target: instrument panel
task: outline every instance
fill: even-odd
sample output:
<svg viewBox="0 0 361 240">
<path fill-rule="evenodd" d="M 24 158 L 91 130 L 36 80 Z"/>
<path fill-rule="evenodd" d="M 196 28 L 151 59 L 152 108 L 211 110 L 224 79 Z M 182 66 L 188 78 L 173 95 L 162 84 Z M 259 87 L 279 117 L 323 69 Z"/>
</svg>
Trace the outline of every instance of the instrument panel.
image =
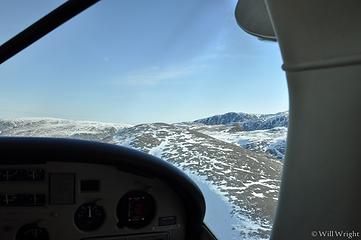
<svg viewBox="0 0 361 240">
<path fill-rule="evenodd" d="M 0 165 L 0 233 L 1 239 L 8 240 L 87 239 L 100 240 L 162 240 L 185 239 L 186 223 L 185 207 L 179 195 L 165 183 L 158 178 L 138 175 L 120 170 L 114 166 L 88 163 L 66 162 L 54 162 L 50 161 L 43 164 L 15 165 Z"/>
</svg>

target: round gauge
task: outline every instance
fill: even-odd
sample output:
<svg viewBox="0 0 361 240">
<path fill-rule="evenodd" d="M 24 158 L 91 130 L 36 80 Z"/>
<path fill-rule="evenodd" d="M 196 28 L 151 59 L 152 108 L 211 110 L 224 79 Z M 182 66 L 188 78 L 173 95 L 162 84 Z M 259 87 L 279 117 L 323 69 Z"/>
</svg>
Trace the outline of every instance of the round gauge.
<svg viewBox="0 0 361 240">
<path fill-rule="evenodd" d="M 117 216 L 119 221 L 118 226 L 121 227 L 125 226 L 125 227 L 137 229 L 147 226 L 153 219 L 155 215 L 156 211 L 156 206 L 154 198 L 148 193 L 143 191 L 132 191 L 125 194 L 120 200 L 117 207 Z"/>
<path fill-rule="evenodd" d="M 37 224 L 27 224 L 19 229 L 16 235 L 16 240 L 49 240 L 49 235 L 48 231 L 44 228 L 37 226 Z"/>
<path fill-rule="evenodd" d="M 93 231 L 99 228 L 103 223 L 105 219 L 105 212 L 103 207 L 98 205 L 97 204 L 92 202 L 93 203 L 86 203 L 81 205 L 76 211 L 74 217 L 74 222 L 78 229 L 82 230 L 83 231 Z"/>
</svg>

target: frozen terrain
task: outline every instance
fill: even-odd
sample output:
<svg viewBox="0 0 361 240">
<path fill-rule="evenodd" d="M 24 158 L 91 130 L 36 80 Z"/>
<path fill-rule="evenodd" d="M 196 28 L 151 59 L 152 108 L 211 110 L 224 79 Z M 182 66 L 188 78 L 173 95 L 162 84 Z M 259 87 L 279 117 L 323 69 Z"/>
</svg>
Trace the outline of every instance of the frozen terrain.
<svg viewBox="0 0 361 240">
<path fill-rule="evenodd" d="M 235 144 L 247 149 L 251 150 L 256 152 L 269 154 L 271 158 L 272 157 L 279 159 L 283 159 L 285 155 L 286 145 L 287 131 L 287 127 L 276 127 L 269 129 L 258 130 L 248 131 L 243 131 L 239 129 L 239 125 L 235 123 L 231 125 L 211 125 L 197 124 L 191 123 L 193 124 L 183 124 L 179 125 L 205 134 L 226 142 Z"/>
<path fill-rule="evenodd" d="M 223 212 L 230 223 L 229 225 L 235 236 L 231 239 L 260 239 L 265 238 L 269 235 L 276 205 L 280 181 L 280 174 L 282 166 L 281 162 L 271 158 L 267 155 L 254 152 L 243 148 L 235 144 L 229 143 L 191 129 L 170 124 L 156 123 L 152 124 L 144 124 L 120 130 L 114 140 L 119 144 L 132 147 L 165 159 L 193 176 L 194 180 L 201 186 L 208 185 L 208 196 L 214 196 L 209 191 L 216 193 L 217 199 L 208 197 L 207 202 L 212 210 L 207 216 L 210 226 L 213 218 L 220 219 L 221 214 L 214 215 L 214 210 L 222 206 L 219 202 L 227 203 Z M 216 227 L 217 220 L 213 219 L 213 223 Z"/>
<path fill-rule="evenodd" d="M 217 115 L 192 122 L 182 124 L 192 125 L 193 129 L 204 133 L 226 142 L 237 144 L 244 148 L 259 152 L 267 153 L 278 159 L 283 159 L 285 155 L 287 133 L 288 121 L 289 116 L 288 112 L 281 112 L 274 114 L 254 114 L 229 112 L 221 115 Z"/>
<path fill-rule="evenodd" d="M 240 113 L 230 112 L 221 115 L 217 115 L 210 117 L 193 121 L 196 123 L 201 123 L 207 125 L 229 125 L 237 123 L 240 130 L 245 131 L 251 131 L 258 130 L 271 129 L 277 127 L 288 127 L 288 112 L 281 112 L 273 114 L 256 114 Z"/>
<path fill-rule="evenodd" d="M 253 124 L 248 120 L 247 126 L 256 125 L 255 129 L 248 128 L 248 130 L 241 129 L 239 122 L 232 121 L 223 123 L 217 121 L 215 125 L 198 121 L 194 122 L 174 124 L 159 123 L 132 125 L 104 123 L 47 118 L 36 118 L 5 120 L 0 120 L 0 135 L 9 136 L 40 136 L 67 137 L 94 140 L 128 146 L 151 154 L 170 162 L 190 175 L 202 190 L 206 198 L 207 206 L 206 223 L 220 239 L 267 239 L 270 233 L 274 213 L 277 202 L 282 164 L 277 158 L 283 158 L 287 128 L 278 123 L 285 122 L 283 115 L 261 118 L 259 114 L 253 119 L 259 123 Z M 273 123 L 261 125 L 260 119 Z"/>
<path fill-rule="evenodd" d="M 113 137 L 119 129 L 131 126 L 126 124 L 116 124 L 87 121 L 78 121 L 53 118 L 21 118 L 17 119 L 0 119 L 0 135 L 7 136 L 28 136 L 51 137 L 65 137 L 76 138 L 106 142 L 112 142 Z"/>
</svg>

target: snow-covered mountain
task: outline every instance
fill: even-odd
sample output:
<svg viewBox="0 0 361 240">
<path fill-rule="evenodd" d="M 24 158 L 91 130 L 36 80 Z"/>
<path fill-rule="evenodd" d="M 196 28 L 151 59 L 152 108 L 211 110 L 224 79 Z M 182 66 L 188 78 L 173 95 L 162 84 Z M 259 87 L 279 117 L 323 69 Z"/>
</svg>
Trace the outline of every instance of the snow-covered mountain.
<svg viewBox="0 0 361 240">
<path fill-rule="evenodd" d="M 258 152 L 266 153 L 278 159 L 283 159 L 285 155 L 288 121 L 288 111 L 271 114 L 257 114 L 239 113 L 231 112 L 202 119 L 197 120 L 193 122 L 181 123 L 195 130 L 211 136 L 220 140 L 239 145 L 244 148 Z"/>
<path fill-rule="evenodd" d="M 286 127 L 276 127 L 269 129 L 249 131 L 244 131 L 240 130 L 238 124 L 218 125 L 206 125 L 198 123 L 193 124 L 181 124 L 187 128 L 197 131 L 223 141 L 241 146 L 242 147 L 256 152 L 269 154 L 270 156 L 281 160 L 284 158 L 285 154 L 286 147 L 287 129 Z"/>
<path fill-rule="evenodd" d="M 241 236 L 247 239 L 256 239 L 265 238 L 269 235 L 277 201 L 282 163 L 266 155 L 253 152 L 231 143 L 226 142 L 192 129 L 172 124 L 155 123 L 138 125 L 130 128 L 121 129 L 115 137 L 115 141 L 119 144 L 142 150 L 166 160 L 197 177 L 195 181 L 207 184 L 231 205 L 230 215 L 233 220 L 228 230 L 234 232 L 232 239 L 237 239 Z M 219 216 L 213 216 L 214 228 L 219 222 Z M 209 205 L 210 211 L 218 206 Z"/>
<path fill-rule="evenodd" d="M 105 142 L 112 142 L 114 136 L 120 128 L 129 127 L 132 125 L 124 124 L 117 124 L 86 121 L 79 121 L 62 119 L 52 118 L 19 118 L 17 119 L 0 119 L 0 135 L 7 136 L 24 136 L 59 137 L 66 137 L 100 141 Z"/>
<path fill-rule="evenodd" d="M 267 129 L 271 129 L 277 127 L 288 127 L 288 112 L 281 112 L 274 114 L 256 114 L 240 113 L 230 112 L 221 115 L 217 115 L 210 117 L 193 121 L 196 123 L 201 123 L 207 125 L 227 125 L 231 124 L 233 125 L 237 124 L 238 130 L 247 131 L 262 130 Z"/>
<path fill-rule="evenodd" d="M 285 127 L 279 127 L 261 130 L 245 131 L 236 124 L 228 123 L 224 125 L 208 125 L 198 122 L 175 124 L 155 123 L 151 124 L 129 125 L 55 119 L 27 118 L 29 119 L 0 120 L 0 135 L 23 136 L 40 136 L 67 137 L 94 140 L 128 146 L 154 155 L 168 161 L 189 174 L 200 187 L 205 194 L 208 210 L 206 216 L 206 222 L 220 239 L 264 239 L 269 237 L 278 195 L 282 162 L 272 157 L 271 149 L 284 153 L 284 143 L 287 130 Z"/>
</svg>

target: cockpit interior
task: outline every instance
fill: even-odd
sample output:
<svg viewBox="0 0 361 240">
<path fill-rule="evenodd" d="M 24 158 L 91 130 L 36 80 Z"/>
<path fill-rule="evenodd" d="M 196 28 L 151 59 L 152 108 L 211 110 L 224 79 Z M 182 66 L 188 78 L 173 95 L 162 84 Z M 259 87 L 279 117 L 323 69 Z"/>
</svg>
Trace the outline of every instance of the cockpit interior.
<svg viewBox="0 0 361 240">
<path fill-rule="evenodd" d="M 286 72 L 290 103 L 290 116 L 287 148 L 277 212 L 270 239 L 284 240 L 327 239 L 321 233 L 328 231 L 342 231 L 342 236 L 329 237 L 333 239 L 360 238 L 357 234 L 361 230 L 360 213 L 361 194 L 359 188 L 360 177 L 361 95 L 361 34 L 359 30 L 361 22 L 361 1 L 312 0 L 239 0 L 233 18 L 244 31 L 263 41 L 279 45 L 284 63 L 282 69 Z M 58 138 L 16 137 L 0 137 L 0 240 L 181 240 L 188 239 L 211 240 L 217 239 L 204 222 L 206 207 L 205 197 L 199 187 L 183 171 L 161 159 L 126 147 L 92 141 Z M 89 8 L 95 8 L 103 1 L 95 0 L 69 0 L 0 46 L 0 65 L 55 29 Z"/>
</svg>

